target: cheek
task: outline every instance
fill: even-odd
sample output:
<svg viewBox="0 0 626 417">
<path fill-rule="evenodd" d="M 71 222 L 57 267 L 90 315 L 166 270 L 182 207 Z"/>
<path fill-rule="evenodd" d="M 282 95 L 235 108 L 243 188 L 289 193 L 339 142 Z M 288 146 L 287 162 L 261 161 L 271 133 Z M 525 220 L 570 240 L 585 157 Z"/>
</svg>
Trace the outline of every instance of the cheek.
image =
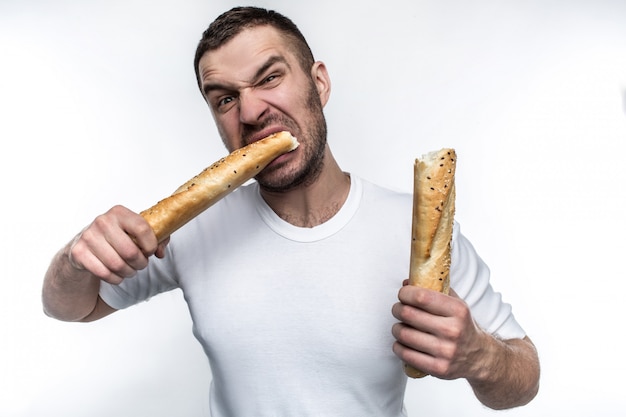
<svg viewBox="0 0 626 417">
<path fill-rule="evenodd" d="M 310 84 L 303 79 L 296 82 L 285 82 L 275 88 L 260 93 L 259 98 L 264 101 L 269 105 L 284 114 L 293 118 L 300 116 L 307 110 L 310 94 Z"/>
<path fill-rule="evenodd" d="M 243 145 L 241 138 L 240 123 L 233 117 L 223 115 L 219 117 L 214 117 L 215 124 L 223 143 L 229 152 L 239 148 Z"/>
</svg>

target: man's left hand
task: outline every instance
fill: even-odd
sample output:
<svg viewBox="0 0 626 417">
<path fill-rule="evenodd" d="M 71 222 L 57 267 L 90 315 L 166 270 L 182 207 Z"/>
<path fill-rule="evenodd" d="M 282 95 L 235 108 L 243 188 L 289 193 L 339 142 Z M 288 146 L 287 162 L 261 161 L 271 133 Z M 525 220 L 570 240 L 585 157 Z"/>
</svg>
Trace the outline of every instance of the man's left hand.
<svg viewBox="0 0 626 417">
<path fill-rule="evenodd" d="M 468 306 L 452 289 L 448 295 L 415 286 L 408 285 L 406 280 L 399 292 L 399 302 L 393 306 L 392 313 L 400 322 L 393 326 L 392 333 L 396 340 L 392 350 L 402 360 L 415 368 L 442 379 L 473 378 L 481 371 L 481 357 L 487 353 L 484 348 L 489 345 L 488 340 L 491 336 L 487 334 L 475 324 Z"/>
</svg>

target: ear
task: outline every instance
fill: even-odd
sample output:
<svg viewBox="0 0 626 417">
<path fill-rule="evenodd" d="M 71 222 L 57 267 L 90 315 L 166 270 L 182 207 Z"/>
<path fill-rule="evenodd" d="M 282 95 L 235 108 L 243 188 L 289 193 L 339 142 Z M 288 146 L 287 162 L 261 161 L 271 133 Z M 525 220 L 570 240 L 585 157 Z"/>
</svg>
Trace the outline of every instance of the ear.
<svg viewBox="0 0 626 417">
<path fill-rule="evenodd" d="M 316 86 L 322 105 L 325 106 L 329 99 L 331 90 L 331 84 L 327 69 L 324 63 L 320 61 L 318 61 L 313 64 L 311 71 L 311 75 L 312 79 Z"/>
</svg>

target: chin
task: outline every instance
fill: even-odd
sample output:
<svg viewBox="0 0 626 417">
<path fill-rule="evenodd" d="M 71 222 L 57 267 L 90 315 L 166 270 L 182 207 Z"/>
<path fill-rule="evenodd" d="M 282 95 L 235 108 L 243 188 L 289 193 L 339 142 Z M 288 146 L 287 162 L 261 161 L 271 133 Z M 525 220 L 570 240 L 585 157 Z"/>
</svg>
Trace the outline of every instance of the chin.
<svg viewBox="0 0 626 417">
<path fill-rule="evenodd" d="M 320 176 L 322 166 L 321 164 L 317 166 L 306 166 L 305 169 L 288 173 L 283 170 L 279 169 L 274 170 L 266 175 L 262 173 L 263 175 L 257 176 L 257 180 L 261 188 L 268 192 L 283 193 L 299 188 L 305 188 L 312 184 Z"/>
</svg>

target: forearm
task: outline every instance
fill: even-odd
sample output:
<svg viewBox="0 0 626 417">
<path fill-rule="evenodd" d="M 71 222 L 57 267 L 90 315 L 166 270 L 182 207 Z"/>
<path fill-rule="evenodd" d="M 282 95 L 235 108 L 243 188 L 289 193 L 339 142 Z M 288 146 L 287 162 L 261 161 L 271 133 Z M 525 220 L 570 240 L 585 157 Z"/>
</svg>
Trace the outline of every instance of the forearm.
<svg viewBox="0 0 626 417">
<path fill-rule="evenodd" d="M 54 318 L 65 321 L 81 321 L 93 312 L 98 302 L 98 297 L 100 280 L 88 271 L 74 268 L 69 261 L 69 244 L 56 254 L 49 267 L 44 279 L 42 298 L 44 312 Z"/>
<path fill-rule="evenodd" d="M 487 362 L 481 366 L 481 371 L 473 378 L 467 378 L 476 396 L 483 404 L 492 409 L 506 409 L 524 405 L 531 401 L 537 393 L 539 384 L 540 367 L 536 349 L 529 338 L 520 339 L 502 340 L 486 335 L 488 341 L 485 350 Z"/>
</svg>

